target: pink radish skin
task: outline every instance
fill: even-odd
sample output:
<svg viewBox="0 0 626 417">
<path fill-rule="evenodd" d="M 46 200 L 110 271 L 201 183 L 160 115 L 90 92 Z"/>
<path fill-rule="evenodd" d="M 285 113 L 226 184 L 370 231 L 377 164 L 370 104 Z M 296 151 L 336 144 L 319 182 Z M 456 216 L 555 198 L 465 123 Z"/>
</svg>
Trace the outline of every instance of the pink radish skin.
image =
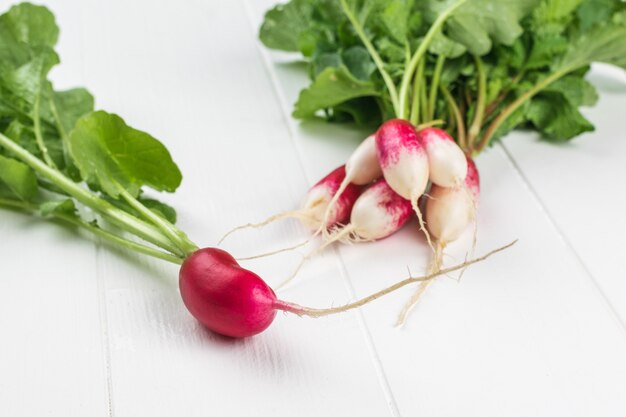
<svg viewBox="0 0 626 417">
<path fill-rule="evenodd" d="M 346 178 L 350 183 L 358 185 L 365 185 L 369 184 L 382 176 L 382 170 L 379 164 L 376 148 L 375 135 L 371 135 L 363 141 L 352 154 L 345 165 L 346 173 Z"/>
<path fill-rule="evenodd" d="M 397 119 L 386 121 L 376 133 L 376 144 L 378 159 L 385 179 L 391 188 L 402 197 L 410 201 L 416 201 L 425 191 L 429 177 L 429 166 L 425 146 L 420 142 L 414 127 L 408 121 Z"/>
<path fill-rule="evenodd" d="M 480 181 L 477 169 L 473 161 L 467 157 L 467 174 L 463 186 L 449 187 L 444 187 L 433 185 L 429 193 L 430 198 L 426 201 L 426 221 L 429 232 L 443 245 L 458 239 L 467 228 L 475 219 L 475 214 L 480 192 Z"/>
<path fill-rule="evenodd" d="M 308 191 L 304 202 L 302 211 L 309 214 L 301 219 L 302 223 L 308 228 L 312 230 L 318 230 L 322 224 L 329 204 L 339 189 L 346 176 L 345 164 L 337 168 L 317 183 Z M 344 224 L 349 221 L 351 211 L 355 202 L 362 192 L 362 187 L 354 184 L 348 184 L 338 198 L 336 202 L 331 209 L 325 223 L 327 228 L 337 224 Z"/>
<path fill-rule="evenodd" d="M 391 189 L 391 188 L 384 179 L 380 179 L 368 188 L 359 198 L 352 209 L 350 226 L 356 235 L 363 239 L 370 240 L 379 240 L 387 237 L 399 230 L 411 217 L 413 213 L 411 202 L 403 198 Z"/>
<path fill-rule="evenodd" d="M 450 135 L 446 132 L 437 128 L 427 128 L 417 132 L 418 139 L 425 147 L 428 159 L 429 167 L 429 176 L 432 183 L 442 187 L 453 187 L 462 184 L 466 177 L 468 170 L 465 154 Z"/>
</svg>

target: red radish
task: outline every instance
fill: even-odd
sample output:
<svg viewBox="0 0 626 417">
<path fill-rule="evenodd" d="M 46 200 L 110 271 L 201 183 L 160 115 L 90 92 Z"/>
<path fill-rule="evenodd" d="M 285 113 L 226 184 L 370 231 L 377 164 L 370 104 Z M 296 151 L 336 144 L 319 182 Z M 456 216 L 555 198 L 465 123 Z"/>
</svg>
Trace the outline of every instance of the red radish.
<svg viewBox="0 0 626 417">
<path fill-rule="evenodd" d="M 213 248 L 199 249 L 188 257 L 181 267 L 179 277 L 180 292 L 185 305 L 195 318 L 212 331 L 230 337 L 247 337 L 260 333 L 272 323 L 279 309 L 302 316 L 319 317 L 344 312 L 364 305 L 407 285 L 430 280 L 439 275 L 461 269 L 475 263 L 480 262 L 493 254 L 511 246 L 514 242 L 486 255 L 436 273 L 421 277 L 411 277 L 361 299 L 338 307 L 323 309 L 310 308 L 279 300 L 272 289 L 256 274 L 241 267 L 231 255 L 221 249 Z"/>
<path fill-rule="evenodd" d="M 470 158 L 466 158 L 467 174 L 463 183 L 453 187 L 444 187 L 433 184 L 426 203 L 426 218 L 428 230 L 437 240 L 436 250 L 428 272 L 430 274 L 441 271 L 443 252 L 448 243 L 457 239 L 475 219 L 480 190 L 480 181 L 478 172 L 474 163 Z M 421 283 L 418 289 L 404 307 L 399 316 L 397 324 L 402 326 L 411 309 L 417 302 L 428 286 L 431 281 Z M 475 245 L 476 229 L 474 235 L 474 242 L 472 246 L 472 252 Z"/>
<path fill-rule="evenodd" d="M 192 315 L 208 328 L 223 335 L 234 337 L 245 337 L 254 335 L 266 329 L 272 322 L 276 314 L 275 304 L 276 298 L 274 291 L 256 274 L 240 267 L 236 260 L 225 251 L 213 248 L 205 248 L 195 252 L 187 258 L 181 267 L 179 275 L 180 292 L 185 305 Z"/>
<path fill-rule="evenodd" d="M 333 208 L 329 211 L 325 223 L 324 218 L 331 200 L 336 196 L 341 185 L 347 175 L 344 164 L 327 175 L 310 188 L 305 197 L 302 208 L 298 210 L 285 212 L 274 215 L 260 223 L 243 225 L 234 228 L 228 232 L 219 240 L 218 245 L 236 231 L 248 228 L 259 228 L 278 220 L 286 218 L 298 218 L 304 225 L 312 230 L 321 230 L 324 225 L 328 228 L 348 221 L 352 207 L 363 190 L 359 185 L 347 184 L 337 198 Z"/>
<path fill-rule="evenodd" d="M 467 174 L 463 185 L 449 188 L 436 185 L 431 186 L 430 197 L 426 203 L 426 218 L 428 230 L 436 239 L 444 245 L 457 239 L 475 218 L 475 213 L 480 191 L 480 185 L 479 174 L 473 161 L 469 158 L 466 158 Z"/>
<path fill-rule="evenodd" d="M 402 197 L 410 201 L 415 212 L 419 219 L 421 228 L 425 233 L 430 246 L 433 247 L 428 232 L 425 228 L 421 212 L 418 205 L 418 200 L 424 193 L 428 184 L 429 174 L 429 164 L 425 146 L 421 143 L 413 125 L 405 120 L 393 119 L 384 123 L 376 133 L 376 143 L 377 153 L 384 177 L 391 188 Z"/>
<path fill-rule="evenodd" d="M 450 135 L 443 130 L 430 127 L 417 132 L 419 141 L 424 144 L 428 158 L 429 166 L 429 176 L 432 183 L 442 187 L 453 187 L 462 184 L 467 174 L 467 164 L 465 154 Z"/>
<path fill-rule="evenodd" d="M 331 217 L 331 213 L 339 197 L 350 184 L 359 185 L 366 185 L 382 176 L 382 171 L 378 162 L 374 135 L 371 135 L 363 141 L 352 154 L 345 165 L 345 170 L 346 174 L 339 188 L 339 190 L 327 206 L 325 215 L 321 225 L 327 225 L 323 230 L 328 230 L 328 224 Z"/>
</svg>

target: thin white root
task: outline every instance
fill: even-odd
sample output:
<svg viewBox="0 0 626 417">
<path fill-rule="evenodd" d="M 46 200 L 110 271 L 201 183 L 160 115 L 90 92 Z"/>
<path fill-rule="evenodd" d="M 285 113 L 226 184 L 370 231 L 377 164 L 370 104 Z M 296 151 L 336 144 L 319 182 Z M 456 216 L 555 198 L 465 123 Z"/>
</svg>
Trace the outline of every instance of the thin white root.
<svg viewBox="0 0 626 417">
<path fill-rule="evenodd" d="M 337 232 L 330 237 L 330 238 L 326 240 L 317 248 L 305 255 L 290 276 L 281 283 L 275 287 L 275 290 L 280 290 L 294 279 L 306 262 L 314 256 L 322 252 L 326 248 L 335 242 L 340 241 L 354 232 L 354 227 L 351 225 L 347 225 L 341 229 L 337 229 Z"/>
<path fill-rule="evenodd" d="M 275 221 L 288 218 L 307 219 L 311 217 L 306 211 L 298 210 L 293 211 L 288 211 L 271 216 L 265 220 L 259 223 L 249 223 L 235 227 L 222 236 L 220 240 L 218 241 L 217 246 L 221 245 L 224 240 L 237 231 L 246 229 L 251 228 L 260 228 L 265 226 Z"/>
<path fill-rule="evenodd" d="M 424 232 L 425 236 L 426 236 L 427 242 L 433 253 L 437 252 L 436 251 L 436 250 L 431 239 L 431 238 L 430 234 L 425 226 L 425 222 L 424 222 L 422 214 L 417 203 L 419 201 L 416 199 L 412 199 L 411 202 L 413 209 L 417 215 L 420 227 L 420 230 Z"/>
<path fill-rule="evenodd" d="M 480 257 L 468 261 L 462 264 L 440 270 L 434 274 L 418 277 L 410 277 L 385 288 L 358 300 L 340 306 L 329 308 L 315 308 L 307 307 L 279 300 L 276 301 L 275 308 L 301 316 L 316 317 L 321 317 L 341 313 L 364 306 L 372 302 L 405 286 L 420 282 L 431 280 L 438 276 L 447 274 L 461 269 L 469 265 L 481 262 L 493 255 L 509 248 L 517 242 L 516 240 L 506 245 L 498 248 Z"/>
<path fill-rule="evenodd" d="M 417 303 L 426 290 L 427 288 L 434 279 L 422 281 L 417 290 L 405 305 L 398 317 L 396 324 L 397 327 L 403 327 L 410 312 Z M 441 270 L 443 257 L 443 253 L 445 246 L 445 244 L 438 242 L 436 250 L 427 273 L 429 275 L 437 274 Z"/>
<path fill-rule="evenodd" d="M 292 246 L 287 247 L 272 251 L 256 255 L 245 257 L 237 257 L 236 260 L 240 261 L 244 261 L 257 259 L 275 255 L 278 254 L 294 250 L 307 245 L 309 243 L 320 233 L 317 231 L 307 239 L 303 241 Z"/>
<path fill-rule="evenodd" d="M 478 205 L 476 200 L 467 186 L 463 183 L 463 188 L 472 202 L 473 211 L 472 214 L 473 230 L 472 245 L 470 250 L 464 259 L 473 258 L 477 244 L 478 223 L 477 216 Z M 460 282 L 467 268 L 467 267 L 460 270 L 459 276 L 457 280 Z"/>
</svg>

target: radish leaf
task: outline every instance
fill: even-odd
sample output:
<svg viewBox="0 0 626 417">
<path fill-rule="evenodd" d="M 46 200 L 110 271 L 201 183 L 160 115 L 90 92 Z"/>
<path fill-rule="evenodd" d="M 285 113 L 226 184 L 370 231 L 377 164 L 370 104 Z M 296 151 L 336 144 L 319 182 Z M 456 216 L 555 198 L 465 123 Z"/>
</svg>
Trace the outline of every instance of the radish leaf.
<svg viewBox="0 0 626 417">
<path fill-rule="evenodd" d="M 38 188 L 36 176 L 33 170 L 23 163 L 0 155 L 0 184 L 5 185 L 13 196 L 25 201 L 29 201 L 33 199 L 37 192 Z"/>
<path fill-rule="evenodd" d="M 138 196 L 142 186 L 146 185 L 158 191 L 174 192 L 180 184 L 182 177 L 180 172 L 166 148 L 151 135 L 128 126 L 119 116 L 102 111 L 98 111 L 80 118 L 69 137 L 70 152 L 84 179 L 88 182 L 97 186 L 110 196 L 118 197 L 120 185 L 134 196 Z"/>
<path fill-rule="evenodd" d="M 297 118 L 306 118 L 313 117 L 318 110 L 327 109 L 344 102 L 358 97 L 375 96 L 379 94 L 377 90 L 372 83 L 363 81 L 356 78 L 351 74 L 345 66 L 337 68 L 328 67 L 317 77 L 312 85 L 301 92 L 293 114 Z"/>
</svg>

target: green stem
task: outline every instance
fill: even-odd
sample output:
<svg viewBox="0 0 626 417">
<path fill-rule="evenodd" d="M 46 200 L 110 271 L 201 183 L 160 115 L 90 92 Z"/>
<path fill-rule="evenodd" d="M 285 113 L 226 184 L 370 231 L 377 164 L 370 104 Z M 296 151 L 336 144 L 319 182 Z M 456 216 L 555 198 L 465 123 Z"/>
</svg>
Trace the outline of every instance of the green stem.
<svg viewBox="0 0 626 417">
<path fill-rule="evenodd" d="M 426 76 L 425 71 L 422 74 L 421 80 L 420 82 L 422 86 L 419 91 L 419 95 L 420 105 L 423 110 L 421 118 L 421 123 L 428 123 L 429 121 L 427 112 L 428 110 L 428 102 L 426 84 Z"/>
<path fill-rule="evenodd" d="M 50 213 L 53 217 L 84 229 L 114 244 L 137 252 L 180 265 L 184 259 L 135 242 L 129 240 L 114 234 L 74 216 L 62 213 Z M 0 206 L 8 207 L 32 212 L 36 211 L 40 208 L 35 205 L 20 201 L 7 199 L 0 199 Z"/>
<path fill-rule="evenodd" d="M 420 91 L 423 85 L 422 80 L 425 68 L 424 61 L 421 61 L 418 67 L 415 77 L 414 76 L 413 97 L 410 115 L 410 121 L 414 126 L 418 124 L 420 120 Z"/>
<path fill-rule="evenodd" d="M 42 132 L 40 116 L 40 92 L 35 99 L 33 110 L 33 115 L 34 131 L 36 142 L 44 160 L 47 165 L 51 167 L 56 169 L 56 165 L 50 156 L 46 145 L 44 141 Z"/>
<path fill-rule="evenodd" d="M 478 75 L 478 92 L 473 121 L 469 129 L 467 140 L 467 144 L 471 152 L 474 148 L 476 139 L 479 135 L 481 130 L 485 112 L 486 104 L 486 72 L 482 61 L 478 56 L 474 56 Z"/>
<path fill-rule="evenodd" d="M 484 150 L 497 130 L 508 117 L 512 114 L 522 105 L 543 89 L 572 70 L 574 69 L 564 69 L 554 73 L 537 84 L 532 88 L 517 98 L 514 102 L 507 106 L 489 126 L 485 132 L 480 142 L 474 151 L 474 154 L 477 154 Z"/>
<path fill-rule="evenodd" d="M 406 104 L 409 99 L 409 87 L 415 71 L 419 62 L 425 54 L 435 35 L 439 32 L 450 15 L 468 0 L 460 0 L 441 13 L 437 18 L 430 28 L 420 45 L 412 57 L 410 62 L 403 75 L 403 78 L 400 86 L 399 99 L 399 109 L 403 110 L 402 114 L 397 115 L 400 118 L 406 118 L 406 114 L 404 111 Z"/>
<path fill-rule="evenodd" d="M 39 159 L 0 132 L 0 145 L 14 154 L 20 160 L 28 165 L 42 176 L 83 204 L 100 213 L 125 230 L 176 255 L 184 255 L 177 246 L 164 236 L 162 235 L 160 231 L 151 225 L 115 207 L 87 190 L 82 188 L 58 171 L 48 166 Z"/>
<path fill-rule="evenodd" d="M 342 8 L 344 12 L 371 56 L 387 87 L 395 113 L 399 114 L 400 110 L 397 89 L 391 77 L 384 67 L 384 63 L 378 53 L 365 33 L 363 28 L 348 6 L 346 0 L 340 0 Z"/>
<path fill-rule="evenodd" d="M 434 119 L 437 96 L 441 75 L 446 58 L 444 55 L 439 55 L 437 59 L 435 68 L 430 89 L 428 108 L 428 119 L 430 120 Z"/>
<path fill-rule="evenodd" d="M 461 148 L 466 154 L 470 152 L 467 148 L 465 128 L 465 125 L 462 114 L 459 109 L 454 99 L 446 86 L 441 85 L 440 89 L 446 100 L 450 110 L 454 117 L 456 122 L 457 128 L 457 142 Z"/>
<path fill-rule="evenodd" d="M 134 197 L 123 187 L 119 184 L 116 184 L 118 190 L 123 199 L 133 208 L 143 216 L 147 220 L 156 226 L 158 229 L 181 249 L 186 256 L 196 251 L 199 248 L 192 242 L 188 238 L 183 232 L 165 219 L 155 213 L 144 205 Z"/>
</svg>

